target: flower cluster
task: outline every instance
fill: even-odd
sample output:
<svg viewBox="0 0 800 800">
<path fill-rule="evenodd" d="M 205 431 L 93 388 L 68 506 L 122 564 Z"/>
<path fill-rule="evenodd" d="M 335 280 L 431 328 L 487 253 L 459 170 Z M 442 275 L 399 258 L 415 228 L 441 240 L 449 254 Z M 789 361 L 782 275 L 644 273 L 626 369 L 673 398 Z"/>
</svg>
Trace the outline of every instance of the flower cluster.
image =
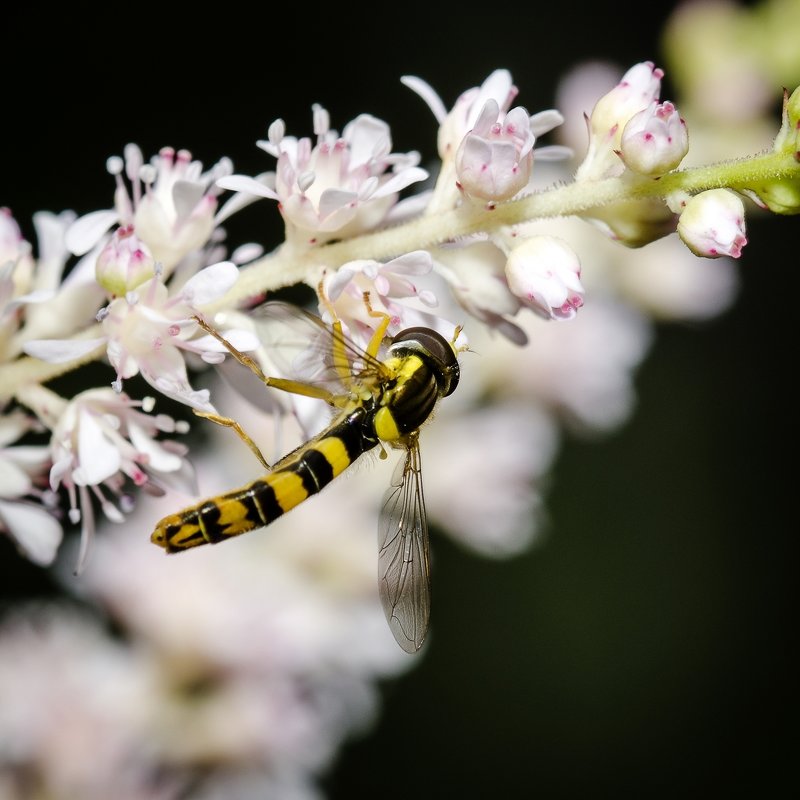
<svg viewBox="0 0 800 800">
<path fill-rule="evenodd" d="M 177 564 L 162 558 L 141 533 L 178 504 L 174 490 L 198 494 L 188 446 L 172 437 L 188 432 L 191 412 L 233 428 L 244 418 L 253 449 L 268 439 L 278 456 L 319 431 L 330 419 L 327 405 L 350 363 L 311 340 L 288 341 L 285 327 L 260 315 L 257 307 L 272 290 L 301 285 L 313 293 L 322 328 L 342 330 L 347 358 L 364 361 L 376 338 L 419 326 L 438 330 L 461 356 L 465 376 L 423 433 L 429 513 L 436 526 L 479 553 L 505 557 L 530 545 L 544 517 L 543 487 L 563 430 L 601 432 L 625 422 L 634 402 L 633 377 L 654 336 L 653 319 L 705 319 L 727 308 L 737 292 L 733 261 L 746 245 L 745 200 L 781 215 L 800 211 L 800 90 L 785 95 L 782 124 L 770 151 L 718 165 L 687 167 L 694 137 L 674 102 L 660 99 L 663 70 L 644 61 L 587 96 L 592 80 L 576 79 L 560 108 L 529 114 L 509 71 L 499 68 L 448 106 L 421 77 L 402 78 L 433 112 L 439 162 L 423 170 L 419 152 L 394 153 L 390 124 L 365 112 L 335 131 L 326 108 L 313 106 L 313 136 L 292 137 L 278 118 L 257 146 L 276 161 L 272 170 L 252 177 L 236 174 L 226 157 L 207 170 L 186 151 L 164 148 L 148 162 L 135 144 L 106 163 L 115 185 L 111 207 L 87 214 L 36 214 L 37 247 L 26 242 L 10 210 L 0 209 L 0 528 L 29 560 L 46 567 L 56 561 L 66 525 L 81 528 L 76 558 L 83 597 L 104 609 L 130 642 L 113 643 L 84 618 L 55 612 L 34 630 L 13 621 L 0 634 L 9 651 L 63 661 L 69 683 L 123 687 L 80 709 L 77 720 L 104 766 L 86 765 L 44 717 L 23 721 L 24 703 L 8 691 L 0 700 L 0 729 L 30 727 L 9 756 L 21 775 L 38 773 L 43 794 L 60 783 L 77 796 L 179 796 L 192 770 L 216 777 L 233 772 L 265 793 L 279 786 L 294 792 L 375 709 L 374 681 L 405 666 L 383 625 L 374 580 L 375 553 L 353 532 L 374 527 L 389 467 L 376 463 L 343 489 L 339 483 L 274 527 L 276 533 Z M 221 223 L 260 197 L 277 203 L 286 239 L 270 248 L 245 243 L 228 254 Z M 213 446 L 195 459 L 202 490 L 224 492 L 254 473 L 242 463 L 240 442 L 220 427 L 209 433 Z M 90 379 L 71 395 L 44 384 L 100 358 L 108 368 L 107 380 Z M 28 695 L 42 694 L 49 682 L 33 660 L 26 676 Z M 96 508 L 125 535 L 93 538 Z M 70 699 L 53 691 L 49 705 L 70 714 Z M 340 395 L 355 403 L 360 386 L 354 382 Z M 577 138 L 568 121 L 584 117 L 587 125 Z M 475 440 L 497 448 L 490 460 Z M 104 734 L 124 725 L 124 738 Z M 136 504 L 142 493 L 160 500 Z M 81 661 L 81 642 L 93 655 Z M 346 520 L 339 509 L 347 490 Z"/>
</svg>

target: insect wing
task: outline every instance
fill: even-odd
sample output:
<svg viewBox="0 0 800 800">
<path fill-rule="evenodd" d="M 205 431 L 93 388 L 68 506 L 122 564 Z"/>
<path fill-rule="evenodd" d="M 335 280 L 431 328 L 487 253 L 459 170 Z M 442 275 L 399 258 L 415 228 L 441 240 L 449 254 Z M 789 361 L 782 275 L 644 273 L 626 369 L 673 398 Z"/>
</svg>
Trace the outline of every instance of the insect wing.
<svg viewBox="0 0 800 800">
<path fill-rule="evenodd" d="M 428 532 L 422 482 L 420 453 L 416 437 L 408 448 L 405 459 L 396 468 L 390 487 L 385 495 L 379 522 L 379 591 L 384 612 L 394 637 L 403 650 L 412 654 L 420 649 L 428 629 L 430 613 L 430 576 Z"/>
<path fill-rule="evenodd" d="M 343 384 L 343 375 L 358 375 L 363 379 L 380 376 L 386 371 L 380 361 L 370 356 L 355 342 L 339 329 L 324 322 L 318 317 L 296 306 L 278 301 L 272 301 L 263 305 L 251 315 L 258 337 L 274 367 L 273 376 L 322 387 L 334 394 L 348 391 L 350 387 Z"/>
</svg>

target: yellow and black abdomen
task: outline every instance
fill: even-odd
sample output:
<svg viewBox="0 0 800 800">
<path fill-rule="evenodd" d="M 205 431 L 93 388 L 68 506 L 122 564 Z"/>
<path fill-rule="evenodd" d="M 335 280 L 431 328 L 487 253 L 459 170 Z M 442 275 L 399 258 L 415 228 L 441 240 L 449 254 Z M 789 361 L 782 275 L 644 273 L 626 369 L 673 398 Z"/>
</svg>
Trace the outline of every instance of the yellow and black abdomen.
<svg viewBox="0 0 800 800">
<path fill-rule="evenodd" d="M 346 415 L 309 442 L 301 446 L 278 462 L 270 473 L 247 485 L 220 496 L 208 499 L 177 514 L 167 516 L 158 523 L 150 540 L 170 553 L 209 543 L 217 543 L 257 528 L 264 527 L 320 490 L 341 473 L 366 451 L 377 445 L 373 423 L 374 411 L 365 404 Z"/>
</svg>

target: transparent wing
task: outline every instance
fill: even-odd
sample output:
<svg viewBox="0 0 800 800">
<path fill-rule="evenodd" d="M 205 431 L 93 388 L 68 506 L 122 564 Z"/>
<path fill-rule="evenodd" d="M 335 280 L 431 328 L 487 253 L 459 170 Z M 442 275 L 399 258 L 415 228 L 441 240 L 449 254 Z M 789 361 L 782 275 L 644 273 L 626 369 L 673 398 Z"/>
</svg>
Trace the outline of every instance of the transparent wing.
<svg viewBox="0 0 800 800">
<path fill-rule="evenodd" d="M 266 302 L 250 314 L 258 336 L 275 372 L 274 376 L 322 387 L 337 395 L 350 389 L 342 381 L 342 366 L 349 375 L 362 381 L 383 377 L 386 371 L 381 361 L 368 355 L 361 346 L 344 333 L 313 314 L 294 305 L 278 301 Z"/>
<path fill-rule="evenodd" d="M 423 490 L 419 447 L 416 435 L 409 444 L 405 459 L 398 464 L 383 503 L 379 524 L 379 591 L 383 608 L 392 633 L 403 650 L 412 654 L 419 650 L 428 630 L 430 611 L 430 574 L 428 532 Z"/>
</svg>

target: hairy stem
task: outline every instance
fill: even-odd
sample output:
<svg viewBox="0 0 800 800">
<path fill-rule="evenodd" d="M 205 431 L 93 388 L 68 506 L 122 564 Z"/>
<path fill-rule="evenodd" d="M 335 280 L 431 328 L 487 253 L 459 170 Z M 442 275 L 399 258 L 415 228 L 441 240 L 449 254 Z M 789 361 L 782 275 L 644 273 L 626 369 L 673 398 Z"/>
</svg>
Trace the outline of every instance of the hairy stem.
<svg viewBox="0 0 800 800">
<path fill-rule="evenodd" d="M 208 314 L 239 306 L 251 297 L 303 282 L 315 286 L 324 270 L 334 270 L 343 264 L 358 259 L 387 260 L 400 254 L 420 249 L 429 249 L 478 232 L 489 232 L 539 219 L 578 215 L 617 201 L 666 197 L 679 192 L 693 193 L 716 188 L 745 189 L 764 181 L 790 178 L 800 181 L 800 165 L 793 154 L 770 152 L 735 161 L 671 172 L 657 179 L 627 176 L 596 181 L 576 182 L 539 191 L 522 198 L 489 207 L 465 204 L 458 208 L 430 214 L 380 231 L 312 248 L 300 254 L 280 249 L 242 269 L 238 281 L 225 296 L 201 309 Z M 51 364 L 32 358 L 23 358 L 0 367 L 0 401 L 13 397 L 18 388 L 28 383 L 47 381 L 101 356 L 105 349 L 101 347 L 81 359 L 66 363 Z M 77 335 L 81 338 L 99 335 L 96 327 Z"/>
</svg>

